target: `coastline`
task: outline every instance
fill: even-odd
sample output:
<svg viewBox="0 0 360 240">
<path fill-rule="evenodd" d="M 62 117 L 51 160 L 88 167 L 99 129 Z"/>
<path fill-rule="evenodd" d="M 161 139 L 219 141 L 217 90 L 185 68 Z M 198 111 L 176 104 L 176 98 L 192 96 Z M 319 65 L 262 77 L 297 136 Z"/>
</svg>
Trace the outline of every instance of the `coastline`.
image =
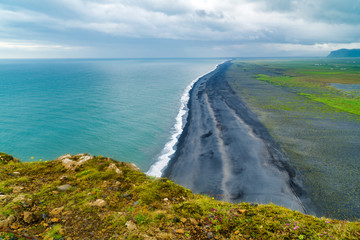
<svg viewBox="0 0 360 240">
<path fill-rule="evenodd" d="M 309 202 L 306 198 L 306 194 L 297 178 L 296 172 L 289 166 L 266 129 L 240 98 L 233 91 L 225 79 L 225 72 L 232 63 L 228 61 L 218 66 L 217 69 L 199 79 L 191 90 L 188 105 L 189 111 L 186 125 L 179 139 L 176 151 L 162 175 L 198 193 L 203 193 L 213 196 L 218 199 L 222 199 L 235 202 L 242 201 L 257 203 L 273 203 L 306 213 L 312 212 Z"/>
<path fill-rule="evenodd" d="M 200 79 L 213 72 L 217 69 L 219 65 L 225 63 L 223 62 L 216 65 L 213 69 L 206 73 L 196 78 L 186 87 L 182 96 L 180 100 L 180 107 L 177 115 L 175 119 L 175 123 L 172 129 L 172 134 L 169 141 L 167 142 L 162 150 L 158 159 L 150 168 L 146 173 L 146 174 L 150 176 L 161 177 L 165 168 L 166 168 L 170 160 L 172 155 L 176 152 L 176 147 L 183 132 L 186 125 L 189 111 L 188 104 L 190 98 L 190 94 L 194 86 Z"/>
</svg>

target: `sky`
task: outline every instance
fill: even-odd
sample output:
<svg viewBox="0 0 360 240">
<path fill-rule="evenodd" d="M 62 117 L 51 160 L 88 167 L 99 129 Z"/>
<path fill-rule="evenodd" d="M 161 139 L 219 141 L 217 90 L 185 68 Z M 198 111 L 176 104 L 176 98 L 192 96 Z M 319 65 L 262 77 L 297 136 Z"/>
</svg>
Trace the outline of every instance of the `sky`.
<svg viewBox="0 0 360 240">
<path fill-rule="evenodd" d="M 360 48 L 360 0 L 190 0 L 26 0 L 1 0 L 0 5 L 0 58 L 139 58 L 196 57 L 325 57 L 331 51 L 342 48 Z"/>
</svg>

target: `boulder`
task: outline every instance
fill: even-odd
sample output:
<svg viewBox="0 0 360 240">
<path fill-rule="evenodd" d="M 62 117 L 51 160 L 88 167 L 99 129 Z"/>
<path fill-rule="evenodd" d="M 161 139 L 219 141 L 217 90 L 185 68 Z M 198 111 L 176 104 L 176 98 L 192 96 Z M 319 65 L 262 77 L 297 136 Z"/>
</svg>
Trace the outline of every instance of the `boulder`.
<svg viewBox="0 0 360 240">
<path fill-rule="evenodd" d="M 72 187 L 70 184 L 63 184 L 65 185 L 61 185 L 56 188 L 60 191 L 66 191 Z"/>
<path fill-rule="evenodd" d="M 15 158 L 12 156 L 5 153 L 0 152 L 0 164 L 8 164 L 10 162 L 19 162 L 19 159 Z"/>
<path fill-rule="evenodd" d="M 98 207 L 104 207 L 108 204 L 107 203 L 105 200 L 101 199 L 97 199 L 97 200 L 91 203 L 90 204 L 90 205 Z"/>
<path fill-rule="evenodd" d="M 61 156 L 54 161 L 61 161 L 63 166 L 68 170 L 74 170 L 78 167 L 82 165 L 86 162 L 90 160 L 96 158 L 93 156 L 88 155 L 90 154 L 83 154 L 73 155 L 68 154 Z"/>
<path fill-rule="evenodd" d="M 107 168 L 107 170 L 112 171 L 110 170 L 114 170 L 117 174 L 121 175 L 124 173 L 114 164 L 116 163 L 111 163 Z"/>
<path fill-rule="evenodd" d="M 54 208 L 51 212 L 50 210 L 50 215 L 54 216 L 58 216 L 63 212 L 64 208 L 65 207 L 61 207 L 57 208 Z"/>
<path fill-rule="evenodd" d="M 13 224 L 16 220 L 15 216 L 11 215 L 6 219 L 1 221 L 0 222 L 0 228 L 9 228 L 11 224 Z"/>
<path fill-rule="evenodd" d="M 31 212 L 25 211 L 23 214 L 23 218 L 24 222 L 28 223 L 29 224 L 35 221 L 36 220 L 36 216 Z"/>
</svg>

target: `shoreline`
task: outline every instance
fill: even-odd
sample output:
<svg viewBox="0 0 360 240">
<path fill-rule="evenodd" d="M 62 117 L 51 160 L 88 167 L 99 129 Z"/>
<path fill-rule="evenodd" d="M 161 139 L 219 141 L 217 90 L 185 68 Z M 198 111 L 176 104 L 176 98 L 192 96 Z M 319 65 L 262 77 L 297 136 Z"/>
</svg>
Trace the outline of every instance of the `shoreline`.
<svg viewBox="0 0 360 240">
<path fill-rule="evenodd" d="M 244 201 L 256 203 L 272 203 L 305 213 L 312 212 L 309 202 L 306 198 L 306 194 L 297 178 L 296 172 L 286 161 L 273 140 L 267 130 L 239 97 L 234 92 L 225 79 L 225 72 L 232 63 L 228 61 L 218 66 L 216 70 L 199 79 L 191 90 L 188 105 L 189 110 L 187 122 L 179 139 L 176 151 L 163 173 L 163 176 L 198 193 L 203 193 L 232 202 Z"/>
<path fill-rule="evenodd" d="M 179 140 L 186 125 L 187 121 L 187 116 L 189 112 L 188 104 L 190 97 L 191 92 L 194 86 L 200 79 L 209 74 L 215 71 L 223 62 L 216 65 L 213 69 L 206 73 L 200 76 L 195 79 L 186 87 L 180 100 L 180 107 L 177 115 L 175 119 L 175 123 L 171 130 L 172 135 L 171 135 L 169 140 L 168 140 L 157 158 L 156 162 L 150 166 L 150 169 L 145 173 L 150 176 L 161 177 L 165 168 L 167 167 L 172 155 L 176 152 L 176 148 L 178 144 Z"/>
</svg>

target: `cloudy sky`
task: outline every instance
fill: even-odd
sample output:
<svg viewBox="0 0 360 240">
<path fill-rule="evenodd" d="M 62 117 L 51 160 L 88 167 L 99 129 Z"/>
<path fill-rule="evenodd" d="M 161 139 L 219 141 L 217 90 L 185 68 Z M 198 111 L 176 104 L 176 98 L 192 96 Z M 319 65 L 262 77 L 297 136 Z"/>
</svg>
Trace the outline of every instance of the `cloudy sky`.
<svg viewBox="0 0 360 240">
<path fill-rule="evenodd" d="M 257 57 L 280 56 L 325 56 L 332 50 L 340 48 L 360 48 L 360 0 L 191 0 L 31 0 L 1 0 L 0 5 L 0 58 L 85 58 L 172 57 Z"/>
</svg>

